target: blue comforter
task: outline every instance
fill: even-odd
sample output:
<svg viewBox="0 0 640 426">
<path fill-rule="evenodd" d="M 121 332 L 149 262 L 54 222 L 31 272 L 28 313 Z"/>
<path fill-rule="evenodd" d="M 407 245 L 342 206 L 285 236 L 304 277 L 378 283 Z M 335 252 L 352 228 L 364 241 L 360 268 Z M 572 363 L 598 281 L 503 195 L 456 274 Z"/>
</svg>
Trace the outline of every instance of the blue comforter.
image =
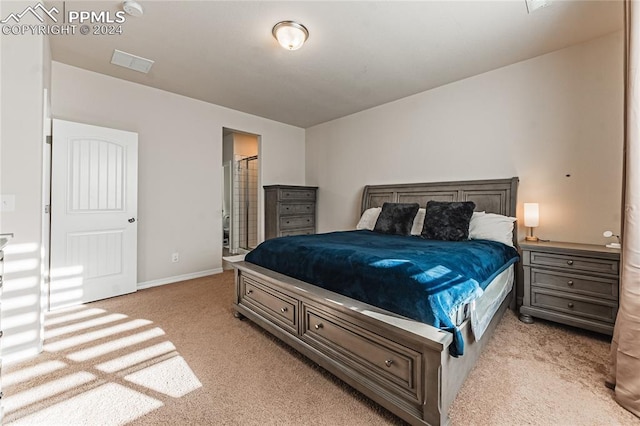
<svg viewBox="0 0 640 426">
<path fill-rule="evenodd" d="M 245 256 L 246 261 L 409 318 L 426 323 L 453 333 L 455 342 L 448 348 L 453 356 L 462 355 L 464 350 L 462 336 L 449 317 L 449 313 L 480 295 L 487 286 L 496 276 L 518 260 L 517 250 L 498 242 L 483 240 L 473 240 L 458 242 L 428 240 L 412 236 L 387 235 L 365 230 L 312 235 L 284 237 L 267 240 Z"/>
</svg>

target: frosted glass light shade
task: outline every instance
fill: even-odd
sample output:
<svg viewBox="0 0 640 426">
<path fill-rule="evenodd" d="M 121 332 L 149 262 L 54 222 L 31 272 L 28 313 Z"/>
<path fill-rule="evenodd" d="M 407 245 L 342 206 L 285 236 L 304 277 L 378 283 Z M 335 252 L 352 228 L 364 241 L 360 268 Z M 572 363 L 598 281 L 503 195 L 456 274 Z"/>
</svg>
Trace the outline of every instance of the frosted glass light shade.
<svg viewBox="0 0 640 426">
<path fill-rule="evenodd" d="M 525 227 L 535 227 L 539 226 L 539 203 L 524 203 L 524 223 Z"/>
<path fill-rule="evenodd" d="M 300 48 L 309 37 L 309 31 L 302 25 L 293 21 L 282 21 L 275 25 L 272 30 L 273 35 L 282 47 L 288 50 L 296 50 Z"/>
</svg>

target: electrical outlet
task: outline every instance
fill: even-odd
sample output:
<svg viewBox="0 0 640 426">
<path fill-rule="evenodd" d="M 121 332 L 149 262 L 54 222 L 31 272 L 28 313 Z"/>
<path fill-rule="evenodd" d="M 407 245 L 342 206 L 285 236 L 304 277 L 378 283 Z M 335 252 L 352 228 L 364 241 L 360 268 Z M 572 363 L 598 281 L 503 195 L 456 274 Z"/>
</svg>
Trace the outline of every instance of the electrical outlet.
<svg viewBox="0 0 640 426">
<path fill-rule="evenodd" d="M 174 254 L 173 252 L 171 259 L 173 263 L 179 262 L 179 254 L 180 253 L 176 252 Z"/>
</svg>

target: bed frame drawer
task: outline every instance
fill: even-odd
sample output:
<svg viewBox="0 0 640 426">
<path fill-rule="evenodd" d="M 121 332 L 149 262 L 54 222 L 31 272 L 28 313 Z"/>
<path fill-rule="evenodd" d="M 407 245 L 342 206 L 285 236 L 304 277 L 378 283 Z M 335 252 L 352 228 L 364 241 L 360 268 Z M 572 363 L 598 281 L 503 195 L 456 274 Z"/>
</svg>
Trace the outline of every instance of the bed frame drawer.
<svg viewBox="0 0 640 426">
<path fill-rule="evenodd" d="M 598 272 L 606 274 L 618 274 L 618 268 L 619 262 L 616 260 L 602 259 L 576 256 L 568 254 L 559 254 L 531 251 L 530 256 L 530 266 L 538 265 L 542 266 L 562 268 L 566 270 L 578 270 L 590 272 Z"/>
<path fill-rule="evenodd" d="M 297 333 L 298 329 L 298 302 L 297 300 L 275 290 L 243 275 L 240 282 L 240 290 L 241 292 L 240 303 L 251 305 L 251 307 L 258 308 L 264 316 L 286 328 L 293 333 Z"/>
<path fill-rule="evenodd" d="M 607 298 L 613 300 L 617 300 L 618 296 L 618 279 L 584 275 L 576 273 L 555 271 L 535 268 L 531 268 L 531 285 L 541 287 L 591 296 Z"/>
<path fill-rule="evenodd" d="M 315 220 L 313 215 L 306 215 L 304 216 L 285 216 L 280 218 L 280 229 L 284 231 L 289 229 L 296 228 L 313 228 L 315 225 Z"/>
<path fill-rule="evenodd" d="M 381 386 L 392 389 L 395 393 L 399 393 L 413 403 L 419 402 L 421 398 L 420 382 L 422 358 L 420 353 L 384 338 L 363 328 L 352 324 L 321 310 L 308 305 L 303 302 L 302 307 L 303 317 L 302 338 L 325 353 L 329 353 L 338 358 L 345 364 L 370 377 L 374 377 Z"/>
<path fill-rule="evenodd" d="M 617 304 L 612 301 L 608 303 L 605 301 L 586 297 L 548 290 L 536 288 L 532 288 L 531 301 L 532 306 L 556 311 L 568 314 L 610 323 L 614 323 L 617 312 Z"/>
<path fill-rule="evenodd" d="M 281 216 L 290 215 L 305 215 L 303 214 L 312 215 L 315 211 L 315 203 L 288 203 L 286 204 L 279 204 L 279 212 Z"/>
</svg>

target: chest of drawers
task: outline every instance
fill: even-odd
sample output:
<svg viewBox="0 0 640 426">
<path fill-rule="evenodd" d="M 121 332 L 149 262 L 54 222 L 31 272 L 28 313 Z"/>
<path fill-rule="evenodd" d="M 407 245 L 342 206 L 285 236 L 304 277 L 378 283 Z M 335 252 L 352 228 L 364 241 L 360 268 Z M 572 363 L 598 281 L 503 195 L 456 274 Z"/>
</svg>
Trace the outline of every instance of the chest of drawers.
<svg viewBox="0 0 640 426">
<path fill-rule="evenodd" d="M 314 234 L 316 231 L 316 199 L 317 187 L 278 185 L 264 186 L 265 194 L 265 239 L 269 239 L 282 236 Z"/>
<path fill-rule="evenodd" d="M 618 307 L 619 273 L 620 267 L 619 260 L 621 251 L 594 245 L 554 242 L 520 243 L 523 253 L 524 281 L 524 293 L 523 304 L 520 310 L 520 318 L 523 322 L 530 323 L 537 317 L 606 334 L 612 335 Z"/>
</svg>

